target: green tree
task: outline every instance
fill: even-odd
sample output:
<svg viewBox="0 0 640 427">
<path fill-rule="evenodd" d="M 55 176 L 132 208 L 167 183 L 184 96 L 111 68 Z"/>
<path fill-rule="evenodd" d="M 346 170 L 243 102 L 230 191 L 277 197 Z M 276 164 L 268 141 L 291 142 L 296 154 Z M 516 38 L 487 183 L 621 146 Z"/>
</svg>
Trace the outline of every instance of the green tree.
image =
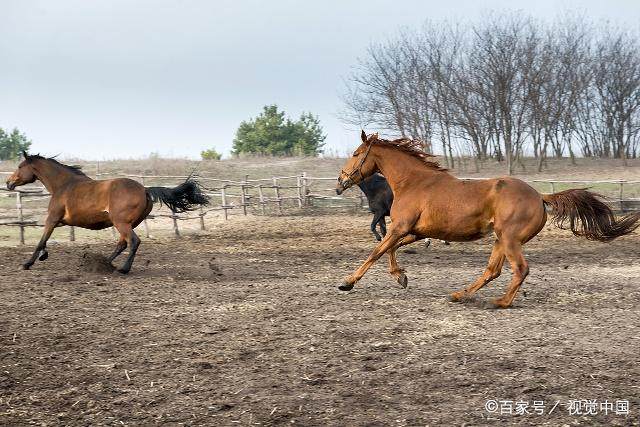
<svg viewBox="0 0 640 427">
<path fill-rule="evenodd" d="M 0 160 L 9 160 L 18 158 L 23 150 L 28 151 L 31 145 L 31 141 L 15 127 L 11 133 L 6 132 L 0 127 Z"/>
<path fill-rule="evenodd" d="M 262 113 L 256 118 L 241 122 L 233 142 L 233 154 L 249 153 L 253 154 L 289 156 L 296 155 L 317 155 L 321 153 L 326 138 L 318 118 L 309 113 L 302 114 L 299 120 L 295 122 L 286 117 L 284 111 L 279 111 L 276 105 L 264 106 Z"/>
<path fill-rule="evenodd" d="M 201 151 L 201 158 L 204 160 L 220 160 L 222 156 L 222 154 L 217 152 L 214 147 L 210 149 Z"/>
</svg>

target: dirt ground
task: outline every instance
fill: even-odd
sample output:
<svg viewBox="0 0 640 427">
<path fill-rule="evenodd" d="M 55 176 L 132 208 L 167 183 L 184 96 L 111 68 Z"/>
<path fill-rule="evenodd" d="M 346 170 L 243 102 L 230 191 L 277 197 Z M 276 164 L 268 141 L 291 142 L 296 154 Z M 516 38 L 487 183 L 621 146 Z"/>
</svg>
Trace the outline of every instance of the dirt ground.
<svg viewBox="0 0 640 427">
<path fill-rule="evenodd" d="M 351 293 L 338 292 L 336 285 L 364 259 L 375 243 L 368 230 L 368 215 L 342 215 L 235 218 L 204 233 L 192 233 L 180 239 L 144 239 L 131 275 L 123 276 L 101 266 L 99 254 L 108 255 L 113 244 L 58 243 L 50 246 L 50 258 L 27 271 L 18 270 L 31 248 L 0 248 L 0 425 L 41 425 L 335 425 L 636 425 L 640 425 L 640 237 L 637 233 L 609 244 L 587 242 L 550 226 L 524 248 L 532 271 L 511 310 L 486 309 L 484 303 L 504 293 L 510 270 L 480 292 L 476 300 L 465 304 L 448 302 L 448 294 L 470 283 L 484 268 L 491 247 L 489 239 L 471 243 L 413 245 L 398 257 L 410 280 L 407 290 L 399 287 L 386 271 L 386 259 L 372 269 Z M 597 403 L 629 401 L 629 414 L 575 415 L 569 415 L 570 400 L 596 399 Z M 486 409 L 489 400 L 501 401 L 502 410 L 518 401 L 528 402 L 528 415 L 500 415 Z M 543 416 L 533 412 L 533 401 L 543 401 Z"/>
</svg>

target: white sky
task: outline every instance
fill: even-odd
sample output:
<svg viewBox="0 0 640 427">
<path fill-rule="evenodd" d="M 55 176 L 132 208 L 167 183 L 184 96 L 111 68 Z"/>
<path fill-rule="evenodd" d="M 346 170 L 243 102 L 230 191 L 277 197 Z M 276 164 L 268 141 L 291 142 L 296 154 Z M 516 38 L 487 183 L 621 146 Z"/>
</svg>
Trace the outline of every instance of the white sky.
<svg viewBox="0 0 640 427">
<path fill-rule="evenodd" d="M 478 20 L 485 12 L 521 10 L 536 17 L 552 19 L 567 10 L 582 13 L 595 20 L 606 19 L 637 29 L 640 21 L 640 0 L 452 0 L 435 2 L 416 0 L 299 0 L 216 0 L 209 1 L 119 0 L 97 1 L 77 0 L 0 0 L 0 128 L 20 127 L 33 141 L 33 152 L 94 159 L 142 157 L 156 151 L 159 155 L 198 158 L 200 150 L 211 147 L 228 154 L 239 122 L 259 113 L 263 105 L 275 103 L 295 119 L 304 110 L 319 115 L 327 135 L 327 147 L 343 153 L 357 144 L 358 132 L 344 128 L 336 116 L 341 106 L 342 81 L 370 43 L 394 34 L 401 27 L 418 27 L 425 19 Z"/>
</svg>

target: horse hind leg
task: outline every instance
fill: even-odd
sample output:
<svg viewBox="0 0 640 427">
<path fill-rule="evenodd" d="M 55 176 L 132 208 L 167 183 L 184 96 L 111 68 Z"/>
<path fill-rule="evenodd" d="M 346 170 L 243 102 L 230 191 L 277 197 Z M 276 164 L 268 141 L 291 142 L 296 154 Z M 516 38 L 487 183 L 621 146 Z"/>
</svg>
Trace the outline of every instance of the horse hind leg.
<svg viewBox="0 0 640 427">
<path fill-rule="evenodd" d="M 522 250 L 522 244 L 518 242 L 510 242 L 505 245 L 505 254 L 511 266 L 512 272 L 512 278 L 506 292 L 502 297 L 492 301 L 495 308 L 506 308 L 510 307 L 521 285 L 527 276 L 529 272 L 528 264 L 523 255 Z"/>
<path fill-rule="evenodd" d="M 118 271 L 123 274 L 127 274 L 130 270 L 134 260 L 138 248 L 140 244 L 140 240 L 136 233 L 133 230 L 131 224 L 127 223 L 116 223 L 114 225 L 121 235 L 121 240 L 124 239 L 129 247 L 129 254 L 124 264 Z"/>
<path fill-rule="evenodd" d="M 113 253 L 108 257 L 108 261 L 111 263 L 112 262 L 127 248 L 128 244 L 127 245 L 127 240 L 121 235 L 119 240 L 116 245 L 116 247 Z"/>
<path fill-rule="evenodd" d="M 500 242 L 497 239 L 494 243 L 493 249 L 487 266 L 483 274 L 472 284 L 466 288 L 451 294 L 451 301 L 462 301 L 470 298 L 480 289 L 493 280 L 500 276 L 503 266 L 505 258 L 504 252 Z"/>
</svg>

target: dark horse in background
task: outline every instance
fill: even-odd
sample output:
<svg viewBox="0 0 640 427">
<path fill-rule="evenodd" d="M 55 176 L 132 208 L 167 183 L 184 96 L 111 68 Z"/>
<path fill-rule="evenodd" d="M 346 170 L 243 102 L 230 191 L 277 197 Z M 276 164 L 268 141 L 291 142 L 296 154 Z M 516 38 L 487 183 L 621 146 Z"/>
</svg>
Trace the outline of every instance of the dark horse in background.
<svg viewBox="0 0 640 427">
<path fill-rule="evenodd" d="M 381 174 L 375 173 L 358 183 L 359 187 L 365 195 L 368 201 L 369 211 L 374 214 L 371 224 L 371 230 L 377 241 L 381 241 L 386 234 L 386 217 L 390 216 L 391 208 L 393 201 L 393 193 L 386 179 Z M 427 238 L 424 241 L 427 248 L 430 244 L 431 240 Z M 380 229 L 380 234 L 377 230 L 378 225 Z M 443 242 L 447 245 L 450 243 L 445 241 Z"/>
<path fill-rule="evenodd" d="M 154 202 L 162 202 L 175 213 L 189 211 L 208 203 L 208 199 L 201 191 L 196 181 L 189 179 L 175 188 L 155 187 L 146 188 L 136 181 L 126 178 L 120 178 L 105 180 L 94 180 L 83 173 L 79 167 L 65 165 L 52 158 L 46 158 L 39 155 L 29 155 L 23 151 L 24 160 L 19 164 L 18 168 L 9 178 L 6 183 L 8 189 L 12 190 L 16 187 L 40 180 L 51 195 L 43 235 L 30 259 L 22 265 L 25 270 L 30 268 L 37 259 L 43 261 L 48 258 L 46 243 L 55 228 L 65 225 L 97 230 L 114 226 L 121 235 L 115 249 L 108 259 L 110 263 L 129 246 L 129 255 L 124 264 L 118 271 L 125 274 L 130 271 L 140 240 L 133 229 L 145 219 L 152 209 Z"/>
<path fill-rule="evenodd" d="M 358 185 L 368 200 L 369 211 L 374 214 L 371 224 L 371 230 L 377 241 L 381 241 L 386 234 L 386 224 L 385 217 L 390 215 L 390 212 L 393 201 L 393 193 L 385 178 L 381 175 L 376 173 L 358 183 Z M 377 230 L 378 225 L 380 229 L 380 234 Z"/>
</svg>

